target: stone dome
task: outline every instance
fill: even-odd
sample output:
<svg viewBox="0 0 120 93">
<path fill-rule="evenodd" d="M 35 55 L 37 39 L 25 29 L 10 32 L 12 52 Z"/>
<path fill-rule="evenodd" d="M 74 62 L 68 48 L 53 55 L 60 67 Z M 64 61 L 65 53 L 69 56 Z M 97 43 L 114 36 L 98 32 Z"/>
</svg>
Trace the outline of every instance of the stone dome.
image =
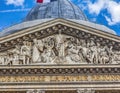
<svg viewBox="0 0 120 93">
<path fill-rule="evenodd" d="M 78 7 L 68 0 L 58 0 L 53 2 L 47 3 L 39 3 L 34 7 L 33 8 L 28 14 L 26 18 L 25 17 L 25 21 L 30 21 L 38 19 L 54 18 L 58 18 L 71 19 L 84 20 L 86 21 L 87 19 L 83 12 L 78 8 L 80 7 Z"/>
<path fill-rule="evenodd" d="M 77 23 L 83 25 L 93 28 L 116 35 L 116 32 L 110 29 L 105 26 L 93 23 L 89 21 L 86 20 L 88 20 L 84 14 L 79 8 L 80 7 L 78 7 L 68 0 L 58 0 L 53 2 L 40 4 L 38 3 L 35 7 L 34 6 L 28 14 L 26 18 L 25 17 L 24 21 L 18 24 L 11 26 L 8 28 L 7 28 L 0 32 L 0 38 L 6 36 L 20 31 L 24 29 L 26 29 L 30 27 L 50 21 L 55 20 L 57 18 L 62 18 L 69 21 Z"/>
</svg>

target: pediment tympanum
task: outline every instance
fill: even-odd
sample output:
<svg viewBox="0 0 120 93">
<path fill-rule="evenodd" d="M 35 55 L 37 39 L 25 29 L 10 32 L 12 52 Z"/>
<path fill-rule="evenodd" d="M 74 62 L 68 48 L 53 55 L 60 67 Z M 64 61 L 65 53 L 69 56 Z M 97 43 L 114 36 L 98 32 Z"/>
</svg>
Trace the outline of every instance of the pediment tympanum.
<svg viewBox="0 0 120 93">
<path fill-rule="evenodd" d="M 69 24 L 68 22 L 66 26 L 64 22 L 62 23 L 64 24 L 60 23 L 56 24 L 49 27 L 47 25 L 46 29 L 44 25 L 44 29 L 38 29 L 39 26 L 35 28 L 33 27 L 31 31 L 27 33 L 25 31 L 21 31 L 19 36 L 14 36 L 17 38 L 12 37 L 8 39 L 9 35 L 5 40 L 4 39 L 0 45 L 0 65 L 30 65 L 28 64 L 34 65 L 38 65 L 44 64 L 48 65 L 53 64 L 119 64 L 120 62 L 120 57 L 119 42 L 118 37 L 113 35 L 102 32 L 102 34 L 95 32 L 94 31 L 89 33 L 88 29 L 88 27 L 72 27 L 72 25 L 68 26 Z M 84 31 L 81 30 L 84 28 Z M 30 30 L 31 28 L 27 29 Z"/>
<path fill-rule="evenodd" d="M 120 55 L 118 51 L 114 51 L 112 46 L 108 47 L 109 46 L 101 46 L 100 43 L 98 43 L 91 39 L 85 40 L 86 39 L 81 39 L 71 36 L 60 34 L 55 34 L 57 35 L 53 35 L 40 39 L 35 38 L 34 37 L 33 42 L 27 41 L 23 41 L 23 45 L 16 45 L 15 48 L 0 53 L 0 64 L 3 65 L 23 65 L 34 64 L 32 65 L 39 64 L 118 64 L 120 63 L 119 59 L 119 55 Z"/>
</svg>

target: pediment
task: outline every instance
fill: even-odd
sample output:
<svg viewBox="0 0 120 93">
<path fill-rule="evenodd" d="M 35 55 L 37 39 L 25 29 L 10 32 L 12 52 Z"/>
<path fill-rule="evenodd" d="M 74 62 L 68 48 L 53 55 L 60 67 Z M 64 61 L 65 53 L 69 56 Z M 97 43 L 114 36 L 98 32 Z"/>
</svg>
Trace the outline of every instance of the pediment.
<svg viewBox="0 0 120 93">
<path fill-rule="evenodd" d="M 119 64 L 120 62 L 120 48 L 119 50 L 120 44 L 120 38 L 114 35 L 99 31 L 96 31 L 96 29 L 90 28 L 86 26 L 84 26 L 68 21 L 60 19 L 56 20 L 54 20 L 46 23 L 35 26 L 31 28 L 28 28 L 24 30 L 5 37 L 0 38 L 0 64 L 3 65 L 27 65 L 32 64 L 30 65 L 53 64 Z"/>
</svg>

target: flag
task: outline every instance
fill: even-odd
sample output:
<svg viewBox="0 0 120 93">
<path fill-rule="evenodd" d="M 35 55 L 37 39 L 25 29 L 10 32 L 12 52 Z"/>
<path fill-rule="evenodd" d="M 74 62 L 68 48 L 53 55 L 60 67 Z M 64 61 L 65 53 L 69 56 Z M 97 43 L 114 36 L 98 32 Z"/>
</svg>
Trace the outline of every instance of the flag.
<svg viewBox="0 0 120 93">
<path fill-rule="evenodd" d="M 37 0 L 37 3 L 46 3 L 56 1 L 58 0 Z"/>
</svg>

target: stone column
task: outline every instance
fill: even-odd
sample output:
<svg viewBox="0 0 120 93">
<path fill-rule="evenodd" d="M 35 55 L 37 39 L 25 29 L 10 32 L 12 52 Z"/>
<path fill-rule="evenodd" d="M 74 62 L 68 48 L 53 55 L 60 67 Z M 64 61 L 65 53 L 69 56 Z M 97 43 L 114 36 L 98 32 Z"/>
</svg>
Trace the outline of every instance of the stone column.
<svg viewBox="0 0 120 93">
<path fill-rule="evenodd" d="M 29 90 L 25 93 L 45 93 L 45 91 L 43 90 Z"/>
<path fill-rule="evenodd" d="M 95 93 L 95 90 L 91 89 L 77 89 L 77 93 Z"/>
</svg>

